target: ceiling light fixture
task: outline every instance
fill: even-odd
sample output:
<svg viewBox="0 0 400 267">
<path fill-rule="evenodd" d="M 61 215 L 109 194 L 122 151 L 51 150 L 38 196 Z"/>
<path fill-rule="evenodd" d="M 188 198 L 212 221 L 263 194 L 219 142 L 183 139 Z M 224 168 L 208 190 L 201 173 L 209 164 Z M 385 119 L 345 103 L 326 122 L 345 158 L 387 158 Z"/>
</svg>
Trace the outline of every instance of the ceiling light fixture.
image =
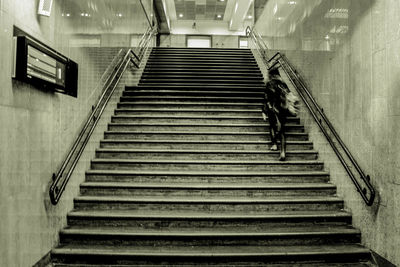
<svg viewBox="0 0 400 267">
<path fill-rule="evenodd" d="M 182 18 L 183 16 L 182 12 L 180 15 L 179 13 L 179 17 Z"/>
<path fill-rule="evenodd" d="M 296 3 L 296 1 L 289 1 L 288 4 L 291 5 L 295 5 Z"/>
<path fill-rule="evenodd" d="M 249 15 L 248 18 L 251 19 L 252 17 L 252 15 Z"/>
<path fill-rule="evenodd" d="M 222 16 L 223 15 L 219 14 L 218 13 L 217 18 L 221 18 Z"/>
</svg>

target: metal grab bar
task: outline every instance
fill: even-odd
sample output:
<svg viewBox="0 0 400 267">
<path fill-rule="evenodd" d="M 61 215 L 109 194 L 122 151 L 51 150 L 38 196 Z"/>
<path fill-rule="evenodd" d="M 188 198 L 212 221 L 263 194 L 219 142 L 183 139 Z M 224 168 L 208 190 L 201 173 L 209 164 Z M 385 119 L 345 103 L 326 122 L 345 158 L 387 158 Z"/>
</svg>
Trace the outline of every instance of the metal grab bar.
<svg viewBox="0 0 400 267">
<path fill-rule="evenodd" d="M 141 55 L 137 55 L 131 48 L 125 54 L 122 48 L 114 58 L 101 77 L 98 86 L 96 86 L 96 90 L 102 88 L 103 92 L 99 98 L 95 106 L 92 106 L 92 110 L 89 116 L 63 162 L 57 173 L 53 173 L 52 180 L 49 190 L 49 194 L 51 202 L 54 206 L 58 203 L 75 168 L 98 122 L 101 116 L 104 111 L 109 100 L 113 94 L 118 83 L 130 61 L 136 68 L 139 68 L 142 62 L 143 56 L 146 52 L 149 46 L 149 41 L 154 33 L 154 29 L 146 32 L 147 36 L 145 35 L 141 38 L 146 38 L 144 46 L 140 47 Z"/>
<path fill-rule="evenodd" d="M 370 176 L 365 174 L 333 126 L 308 89 L 303 79 L 291 64 L 285 55 L 279 52 L 267 60 L 263 57 L 265 64 L 270 68 L 276 64 L 280 65 L 303 100 L 318 125 L 336 154 L 364 201 L 369 206 L 373 205 L 376 193 L 375 190 L 370 181 Z M 248 37 L 252 38 L 252 41 L 256 44 L 257 50 L 265 50 L 263 51 L 259 51 L 261 55 L 266 55 L 266 51 L 268 47 L 262 39 L 262 38 L 255 30 L 248 27 L 246 33 Z M 362 186 L 345 159 L 336 143 L 333 139 L 335 139 L 340 146 L 341 149 L 359 174 L 360 178 L 364 184 L 364 186 Z M 323 123 L 325 123 L 328 129 L 324 127 Z M 328 131 L 332 134 L 334 138 L 330 135 Z M 262 48 L 259 44 L 262 43 Z"/>
</svg>

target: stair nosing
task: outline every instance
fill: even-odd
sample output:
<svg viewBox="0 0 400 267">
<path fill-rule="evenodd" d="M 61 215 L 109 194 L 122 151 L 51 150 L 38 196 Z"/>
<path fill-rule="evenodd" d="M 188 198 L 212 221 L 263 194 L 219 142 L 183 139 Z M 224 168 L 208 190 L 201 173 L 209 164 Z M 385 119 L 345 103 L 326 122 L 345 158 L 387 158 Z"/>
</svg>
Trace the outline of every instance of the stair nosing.
<svg viewBox="0 0 400 267">
<path fill-rule="evenodd" d="M 141 153 L 177 153 L 188 154 L 186 153 L 195 154 L 251 154 L 278 154 L 280 151 L 275 151 L 267 150 L 263 151 L 253 150 L 211 150 L 177 149 L 142 149 L 120 148 L 97 148 L 95 152 L 111 152 L 116 153 L 120 152 Z M 319 153 L 315 150 L 288 150 L 287 153 L 292 154 L 316 154 Z"/>
<path fill-rule="evenodd" d="M 75 203 L 79 202 L 102 203 L 106 202 L 111 203 L 135 203 L 158 204 L 174 203 L 177 204 L 185 204 L 189 203 L 194 204 L 261 204 L 286 204 L 290 203 L 294 204 L 315 203 L 343 203 L 343 198 L 327 196 L 325 197 L 297 197 L 294 199 L 291 197 L 284 197 L 254 198 L 237 197 L 229 199 L 230 198 L 210 198 L 206 199 L 201 197 L 184 197 L 178 198 L 164 197 L 142 197 L 120 196 L 93 196 L 81 195 L 74 198 Z"/>
<path fill-rule="evenodd" d="M 232 213 L 228 214 L 216 213 L 215 214 L 196 212 L 198 213 L 164 213 L 158 214 L 141 212 L 129 213 L 118 210 L 108 211 L 91 211 L 73 210 L 66 215 L 69 217 L 82 217 L 105 218 L 140 218 L 157 219 L 161 218 L 178 219 L 225 219 L 229 220 L 240 219 L 285 219 L 308 218 L 351 218 L 351 213 L 344 211 L 333 211 L 329 212 L 325 211 L 312 212 L 308 211 L 294 212 L 288 213 L 288 212 L 261 214 L 248 214 L 244 213 L 240 214 L 237 213 L 233 214 Z"/>
<path fill-rule="evenodd" d="M 194 232 L 164 231 L 122 231 L 107 229 L 100 229 L 70 228 L 61 230 L 61 235 L 70 235 L 101 236 L 106 236 L 110 237 L 114 236 L 125 237 L 178 237 L 207 237 L 211 238 L 213 237 L 218 238 L 235 237 L 239 238 L 248 237 L 262 237 L 266 238 L 287 237 L 321 236 L 350 235 L 360 235 L 360 231 L 353 228 L 331 228 L 331 231 L 311 231 L 313 230 L 294 232 L 287 232 L 283 231 L 279 232 L 255 232 L 257 231 L 249 232 L 212 232 L 200 231 Z"/>
<path fill-rule="evenodd" d="M 220 190 L 247 190 L 251 189 L 256 190 L 303 190 L 326 189 L 334 189 L 337 187 L 330 183 L 288 183 L 284 184 L 272 183 L 259 183 L 255 184 L 249 183 L 237 183 L 233 184 L 217 183 L 141 183 L 119 182 L 83 182 L 80 186 L 84 188 L 122 188 L 163 189 L 200 189 L 207 190 L 211 189 Z"/>
<path fill-rule="evenodd" d="M 329 176 L 329 172 L 325 171 L 298 171 L 284 172 L 280 171 L 270 172 L 239 172 L 215 171 L 211 172 L 197 171 L 144 171 L 120 170 L 102 170 L 90 169 L 86 171 L 86 174 L 95 174 L 128 175 L 158 175 L 163 176 L 167 175 L 180 176 L 238 176 L 298 176 Z"/>
</svg>

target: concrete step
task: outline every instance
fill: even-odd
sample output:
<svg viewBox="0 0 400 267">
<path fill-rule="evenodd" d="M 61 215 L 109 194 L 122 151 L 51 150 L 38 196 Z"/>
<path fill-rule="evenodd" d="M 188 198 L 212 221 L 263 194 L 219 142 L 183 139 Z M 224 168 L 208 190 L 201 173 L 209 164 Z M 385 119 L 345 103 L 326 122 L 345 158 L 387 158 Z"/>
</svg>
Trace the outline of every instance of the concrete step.
<svg viewBox="0 0 400 267">
<path fill-rule="evenodd" d="M 220 73 L 226 73 L 232 75 L 232 74 L 239 75 L 251 75 L 253 74 L 262 75 L 259 68 L 250 68 L 244 69 L 233 67 L 227 67 L 221 66 L 209 68 L 199 66 L 199 68 L 193 67 L 189 68 L 181 67 L 170 67 L 172 68 L 161 67 L 155 66 L 146 66 L 144 69 L 143 74 L 149 75 L 161 73 L 168 73 L 166 74 L 173 73 L 177 74 L 190 73 L 213 73 L 217 74 Z"/>
<path fill-rule="evenodd" d="M 165 72 L 147 72 L 143 73 L 141 77 L 144 78 L 154 79 L 159 78 L 164 78 L 162 77 L 169 78 L 195 78 L 200 77 L 219 78 L 223 77 L 224 78 L 233 78 L 238 79 L 235 77 L 239 77 L 247 79 L 256 78 L 254 79 L 259 79 L 263 80 L 263 77 L 261 73 L 259 73 L 249 72 L 244 74 L 233 72 L 220 72 L 216 73 L 212 71 L 205 71 L 207 70 L 200 71 L 178 72 L 170 71 L 166 70 Z"/>
<path fill-rule="evenodd" d="M 237 92 L 254 92 L 263 93 L 265 90 L 265 86 L 262 84 L 255 84 L 251 85 L 245 84 L 230 84 L 212 83 L 204 83 L 200 85 L 197 83 L 184 83 L 186 84 L 178 83 L 173 84 L 171 83 L 159 84 L 155 83 L 148 82 L 135 86 L 126 86 L 125 89 L 126 92 L 132 91 L 136 92 L 157 91 L 161 92 L 165 90 L 165 91 L 172 90 L 176 91 L 180 90 L 185 91 L 214 91 L 218 92 L 222 91 Z"/>
<path fill-rule="evenodd" d="M 260 124 L 264 123 L 267 125 L 265 121 L 263 121 L 261 113 L 259 115 L 253 116 L 240 116 L 242 117 L 234 116 L 195 116 L 173 115 L 169 116 L 160 114 L 152 116 L 150 115 L 112 115 L 111 120 L 112 123 L 135 123 L 158 124 L 210 124 L 208 125 L 220 123 L 226 125 L 234 126 L 236 124 Z"/>
<path fill-rule="evenodd" d="M 86 171 L 86 182 L 117 182 L 148 183 L 152 182 L 161 183 L 207 183 L 211 184 L 216 183 L 225 183 L 229 184 L 233 182 L 242 183 L 325 183 L 329 182 L 329 174 L 324 171 L 301 171 L 261 172 L 247 171 L 243 172 L 231 171 L 220 172 L 194 171 L 163 171 L 147 170 L 143 171 L 123 170 L 92 170 L 94 169 Z"/>
<path fill-rule="evenodd" d="M 372 262 L 368 261 L 361 261 L 363 262 L 340 263 L 315 262 L 296 263 L 296 267 L 372 267 L 376 266 Z M 79 264 L 71 263 L 73 264 L 63 263 L 53 263 L 52 267 L 104 267 L 104 264 Z M 268 263 L 268 267 L 287 267 L 287 264 L 275 263 Z M 118 265 L 108 264 L 107 267 L 127 267 L 132 265 L 124 265 L 116 264 Z M 260 266 L 264 266 L 257 263 L 253 263 L 247 262 L 245 266 L 251 266 L 249 267 Z M 237 265 L 231 262 L 229 266 L 244 266 L 241 262 Z M 143 264 L 139 266 L 150 266 L 154 267 L 154 264 Z M 176 265 L 163 265 L 166 266 L 178 266 Z M 196 266 L 191 264 L 186 266 Z M 226 266 L 226 265 L 222 263 L 222 266 Z M 215 263 L 212 265 L 214 266 L 217 264 Z"/>
<path fill-rule="evenodd" d="M 210 64 L 206 63 L 200 64 L 195 63 L 193 64 L 183 64 L 155 63 L 153 64 L 146 64 L 145 72 L 146 71 L 153 70 L 154 68 L 157 69 L 161 69 L 162 71 L 169 70 L 182 70 L 180 69 L 192 70 L 197 69 L 195 70 L 202 69 L 215 69 L 216 71 L 221 70 L 219 71 L 224 72 L 230 69 L 237 70 L 250 71 L 254 70 L 255 71 L 259 71 L 259 67 L 255 64 L 245 64 L 247 65 L 241 64 L 226 64 L 222 63 L 216 64 Z"/>
<path fill-rule="evenodd" d="M 228 84 L 235 85 L 242 84 L 248 86 L 256 85 L 262 87 L 265 85 L 262 78 L 250 77 L 244 78 L 246 77 L 231 77 L 227 76 L 223 77 L 202 76 L 198 75 L 197 77 L 189 77 L 191 76 L 186 77 L 182 76 L 174 77 L 169 76 L 159 77 L 142 77 L 140 80 L 140 85 L 148 83 L 166 84 L 173 83 L 193 83 L 194 85 L 198 83 L 221 84 Z M 227 87 L 226 90 L 229 91 L 229 87 Z"/>
<path fill-rule="evenodd" d="M 247 59 L 254 60 L 254 56 L 251 54 L 241 54 L 239 55 L 222 53 L 220 54 L 210 54 L 212 53 L 204 54 L 199 54 L 195 53 L 187 54 L 183 53 L 179 54 L 178 53 L 170 54 L 160 53 L 158 54 L 154 53 L 149 56 L 149 59 L 182 59 L 180 58 L 188 59 L 192 59 L 190 58 L 197 59 L 219 59 L 223 60 L 238 59 Z"/>
<path fill-rule="evenodd" d="M 140 91 L 136 90 L 137 91 L 124 91 L 122 96 L 157 96 L 161 97 L 168 96 L 191 96 L 212 97 L 216 96 L 221 97 L 219 96 L 230 97 L 263 97 L 265 93 L 259 92 L 252 92 L 226 91 L 218 90 L 220 91 L 211 91 L 209 90 L 205 91 L 183 90 L 144 90 Z"/>
<path fill-rule="evenodd" d="M 156 115 L 169 116 L 179 115 L 190 116 L 228 116 L 226 115 L 235 116 L 258 116 L 262 110 L 256 109 L 219 109 L 215 108 L 203 109 L 179 108 L 181 109 L 173 108 L 138 108 L 132 107 L 130 108 L 117 108 L 115 111 L 115 115 L 147 115 L 152 116 Z"/>
<path fill-rule="evenodd" d="M 203 109 L 238 109 L 236 108 L 261 111 L 262 106 L 262 102 L 256 103 L 243 103 L 237 102 L 233 103 L 227 102 L 207 102 L 201 101 L 189 103 L 182 102 L 178 102 L 171 100 L 169 101 L 137 101 L 131 102 L 127 101 L 118 103 L 118 108 L 131 109 L 131 108 L 146 109 L 151 108 L 151 109 L 155 108 L 174 109 L 190 109 L 194 110 Z"/>
<path fill-rule="evenodd" d="M 253 246 L 320 245 L 335 244 L 340 243 L 341 245 L 360 242 L 360 232 L 354 228 L 334 227 L 314 227 L 269 229 L 254 231 L 250 231 L 246 229 L 236 229 L 222 231 L 218 229 L 197 229 L 177 230 L 173 231 L 167 230 L 151 230 L 139 228 L 135 229 L 98 228 L 94 229 L 89 228 L 77 227 L 62 230 L 60 233 L 60 245 L 88 245 L 135 246 L 153 246 L 157 247 L 174 246 Z"/>
<path fill-rule="evenodd" d="M 233 103 L 237 102 L 240 103 L 262 103 L 264 98 L 260 97 L 245 97 L 239 96 L 237 97 L 233 96 L 229 97 L 225 96 L 214 96 L 210 97 L 198 96 L 144 96 L 122 96 L 120 99 L 121 102 L 149 101 L 154 102 L 161 102 L 172 101 L 176 103 L 214 103 L 218 102 Z"/>
<path fill-rule="evenodd" d="M 169 58 L 157 56 L 159 57 L 149 57 L 147 61 L 147 64 L 156 64 L 160 63 L 169 64 L 179 64 L 183 63 L 200 64 L 205 63 L 210 64 L 214 64 L 225 63 L 229 65 L 230 64 L 243 64 L 248 65 L 252 64 L 257 64 L 255 59 L 250 57 L 245 58 L 237 57 L 229 57 L 221 58 L 215 57 L 211 58 L 207 57 L 167 57 Z"/>
<path fill-rule="evenodd" d="M 193 68 L 200 68 L 198 67 L 211 68 L 218 67 L 220 66 L 225 68 L 227 67 L 242 68 L 246 69 L 253 68 L 258 68 L 258 66 L 256 62 L 239 61 L 232 61 L 228 62 L 222 61 L 216 62 L 218 61 L 210 61 L 208 62 L 204 61 L 200 62 L 192 61 L 185 61 L 187 62 L 181 61 L 172 62 L 168 61 L 148 61 L 145 65 L 151 67 L 155 66 L 159 67 L 163 67 L 167 69 L 170 67 L 175 68 L 180 68 L 184 67 L 184 68 L 188 67 Z"/>
<path fill-rule="evenodd" d="M 193 55 L 181 54 L 168 55 L 166 54 L 161 54 L 157 55 L 151 55 L 149 56 L 149 60 L 156 61 L 160 60 L 163 61 L 170 61 L 191 60 L 201 60 L 214 61 L 212 60 L 221 61 L 230 61 L 234 60 L 243 61 L 247 61 L 254 62 L 255 60 L 253 56 L 251 55 L 239 55 L 219 54 L 221 55 L 213 54 L 201 54 L 197 55 L 191 54 Z"/>
<path fill-rule="evenodd" d="M 74 199 L 74 207 L 78 210 L 116 210 L 159 211 L 186 211 L 233 212 L 257 212 L 262 213 L 266 212 L 299 211 L 338 211 L 343 209 L 343 201 L 336 197 L 321 197 L 317 196 L 297 197 L 275 197 L 253 198 L 246 197 L 222 198 L 185 197 L 144 197 L 122 196 L 79 196 Z"/>
<path fill-rule="evenodd" d="M 189 149 L 212 150 L 243 150 L 264 151 L 269 150 L 271 143 L 270 141 L 249 141 L 227 140 L 223 141 L 217 140 L 213 141 L 201 140 L 133 140 L 114 139 L 110 140 L 100 140 L 100 148 L 116 148 L 135 149 Z M 313 144 L 309 141 L 287 141 L 287 151 L 305 150 L 309 150 L 313 149 Z"/>
<path fill-rule="evenodd" d="M 225 141 L 229 140 L 248 141 L 269 141 L 271 140 L 269 132 L 196 132 L 174 131 L 162 131 L 164 132 L 156 131 L 105 131 L 104 136 L 105 139 L 114 139 L 137 140 L 210 140 L 214 140 Z M 286 137 L 287 141 L 307 141 L 309 136 L 305 133 L 286 132 Z"/>
<path fill-rule="evenodd" d="M 336 192 L 336 188 L 333 184 L 303 183 L 292 184 L 288 183 L 280 184 L 259 184 L 239 183 L 235 182 L 230 184 L 224 183 L 219 184 L 215 183 L 211 184 L 201 183 L 141 183 L 115 182 L 86 182 L 80 185 L 81 195 L 90 196 L 111 196 L 160 197 L 202 197 L 206 198 L 213 197 L 257 197 L 257 198 L 274 196 L 278 197 L 285 196 L 334 196 Z"/>
<path fill-rule="evenodd" d="M 93 247 L 91 246 L 69 246 L 58 248 L 52 250 L 52 256 L 57 263 L 88 263 L 115 264 L 123 262 L 125 264 L 153 264 L 189 266 L 193 264 L 206 266 L 207 265 L 224 264 L 228 266 L 238 265 L 245 266 L 256 263 L 265 265 L 271 262 L 276 263 L 285 263 L 293 264 L 293 261 L 300 262 L 321 262 L 322 266 L 326 262 L 356 262 L 365 261 L 370 259 L 370 254 L 369 250 L 359 245 L 346 244 L 346 245 L 295 246 L 178 246 L 159 247 L 131 246 L 120 247 L 108 246 Z"/>
<path fill-rule="evenodd" d="M 159 90 L 171 89 L 178 90 L 182 89 L 188 91 L 194 90 L 199 91 L 234 91 L 245 92 L 250 91 L 265 92 L 265 86 L 263 82 L 258 80 L 254 83 L 243 82 L 243 83 L 234 82 L 233 80 L 224 81 L 206 80 L 189 80 L 183 81 L 183 80 L 176 82 L 170 80 L 166 80 L 160 83 L 154 80 L 144 82 L 143 84 L 141 81 L 136 89 L 142 89 Z"/>
<path fill-rule="evenodd" d="M 247 85 L 253 85 L 264 86 L 264 83 L 262 79 L 253 79 L 249 80 L 245 79 L 241 79 L 225 78 L 218 78 L 214 77 L 210 78 L 205 77 L 205 78 L 200 77 L 196 78 L 184 78 L 159 78 L 155 79 L 143 78 L 140 79 L 140 85 L 153 84 L 194 84 L 192 85 L 199 84 L 207 85 L 209 84 L 214 85 L 223 84 L 227 86 L 232 85 L 236 85 L 240 84 Z"/>
<path fill-rule="evenodd" d="M 176 150 L 168 149 L 162 150 L 158 149 L 107 149 L 96 149 L 96 157 L 104 159 L 108 158 L 113 159 L 155 159 L 194 160 L 271 160 L 279 158 L 279 151 L 251 151 L 229 150 L 199 150 L 193 149 L 189 150 L 175 149 Z M 318 155 L 316 151 L 310 150 L 303 151 L 287 151 L 286 156 L 286 160 L 316 160 Z"/>
<path fill-rule="evenodd" d="M 155 124 L 160 123 L 178 123 L 201 124 L 211 124 L 220 123 L 232 125 L 248 124 L 252 123 L 265 124 L 268 122 L 263 120 L 261 112 L 256 115 L 246 116 L 233 116 L 229 115 L 221 116 L 213 116 L 215 115 L 207 116 L 187 116 L 179 114 L 177 115 L 166 115 L 162 114 L 150 115 L 113 115 L 110 122 L 117 123 L 151 123 Z M 298 117 L 288 117 L 286 121 L 288 125 L 292 124 L 296 124 L 300 122 Z"/>
<path fill-rule="evenodd" d="M 206 49 L 198 48 L 171 48 L 165 49 L 157 48 L 153 49 L 151 53 L 151 56 L 156 55 L 170 55 L 183 54 L 191 56 L 192 55 L 217 55 L 217 56 L 221 55 L 242 56 L 240 55 L 247 56 L 251 56 L 253 55 L 251 51 L 249 50 L 242 50 L 240 51 L 236 50 L 219 48 L 217 49 L 210 48 Z"/>
<path fill-rule="evenodd" d="M 269 124 L 262 124 L 258 123 L 248 124 L 221 124 L 199 123 L 111 123 L 107 126 L 109 131 L 157 131 L 200 131 L 204 132 L 208 131 L 233 132 L 235 131 L 240 132 L 253 132 L 262 131 L 266 132 L 269 131 Z M 286 132 L 304 132 L 304 128 L 302 125 L 294 124 L 288 124 L 284 127 Z"/>
<path fill-rule="evenodd" d="M 276 171 L 319 171 L 323 170 L 323 162 L 314 160 L 296 160 L 278 161 L 278 159 L 274 160 L 266 160 L 258 161 L 254 160 L 250 161 L 236 160 L 172 160 L 174 159 L 164 160 L 140 159 L 141 160 L 127 159 L 93 159 L 91 162 L 91 168 L 96 169 L 111 170 L 109 169 L 128 170 L 145 170 L 180 171 L 201 171 Z"/>
<path fill-rule="evenodd" d="M 252 231 L 290 227 L 296 228 L 301 227 L 348 227 L 351 223 L 351 214 L 341 211 L 296 211 L 270 212 L 263 214 L 257 214 L 246 212 L 206 212 L 200 211 L 180 212 L 160 211 L 156 213 L 149 211 L 115 210 L 89 210 L 81 211 L 75 210 L 68 213 L 67 218 L 67 222 L 70 227 L 90 227 L 94 228 L 101 227 L 122 227 L 126 229 L 132 228 L 153 229 L 160 230 L 164 229 L 173 231 L 177 229 L 183 230 L 196 228 L 197 229 L 212 229 L 224 231 L 231 231 L 234 229 L 245 229 Z"/>
</svg>

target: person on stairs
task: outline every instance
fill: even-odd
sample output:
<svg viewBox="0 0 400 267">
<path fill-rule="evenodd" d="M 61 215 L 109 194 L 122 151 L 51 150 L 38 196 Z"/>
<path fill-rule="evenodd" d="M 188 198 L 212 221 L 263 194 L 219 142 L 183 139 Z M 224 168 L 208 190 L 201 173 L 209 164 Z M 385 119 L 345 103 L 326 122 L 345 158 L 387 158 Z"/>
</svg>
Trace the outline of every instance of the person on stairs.
<svg viewBox="0 0 400 267">
<path fill-rule="evenodd" d="M 264 120 L 269 119 L 271 140 L 272 142 L 271 151 L 278 151 L 277 141 L 279 137 L 281 145 L 279 160 L 284 161 L 286 158 L 286 150 L 285 129 L 286 119 L 289 114 L 296 116 L 298 112 L 298 106 L 297 108 L 298 98 L 291 93 L 286 83 L 282 79 L 279 72 L 278 67 L 272 67 L 268 72 L 268 80 L 266 84 L 264 98 L 264 104 L 262 112 L 263 118 Z"/>
</svg>

